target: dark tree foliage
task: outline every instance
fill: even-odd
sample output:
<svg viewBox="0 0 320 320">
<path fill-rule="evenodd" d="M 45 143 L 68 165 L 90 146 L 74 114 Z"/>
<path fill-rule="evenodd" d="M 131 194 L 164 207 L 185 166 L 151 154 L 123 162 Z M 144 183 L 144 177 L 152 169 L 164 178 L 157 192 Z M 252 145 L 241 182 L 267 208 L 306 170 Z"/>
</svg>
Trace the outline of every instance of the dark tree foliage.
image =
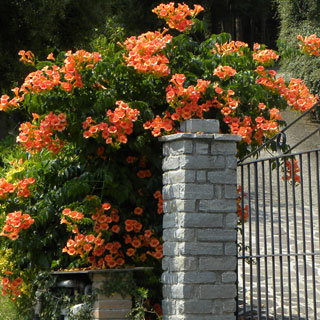
<svg viewBox="0 0 320 320">
<path fill-rule="evenodd" d="M 275 10 L 272 0 L 247 0 L 243 1 L 235 0 L 216 0 L 212 1 L 206 1 L 209 5 L 209 11 L 211 15 L 212 26 L 211 31 L 214 33 L 227 32 L 231 34 L 233 39 L 243 41 L 248 43 L 252 46 L 254 42 L 257 42 L 266 44 L 270 47 L 275 47 L 275 42 L 277 35 L 277 24 L 275 18 Z"/>
<path fill-rule="evenodd" d="M 186 0 L 185 3 L 192 7 L 195 4 L 200 4 L 205 8 L 204 19 L 208 24 L 210 33 L 216 33 L 227 32 L 231 34 L 233 39 L 247 42 L 251 45 L 255 42 L 259 42 L 264 43 L 271 47 L 275 47 L 275 41 L 277 37 L 277 23 L 274 18 L 275 14 L 275 9 L 273 5 L 273 0 L 245 0 L 241 1 L 237 0 Z M 149 30 L 154 30 L 163 26 L 163 23 L 157 19 L 155 15 L 150 15 L 151 10 L 160 3 L 164 3 L 173 2 L 177 3 L 183 1 L 170 1 L 128 0 L 108 0 L 109 9 L 108 12 L 112 15 L 117 22 L 124 26 L 127 31 L 128 35 L 137 35 Z"/>
<path fill-rule="evenodd" d="M 6 92 L 26 75 L 29 69 L 19 62 L 18 50 L 31 50 L 42 59 L 46 58 L 47 54 L 51 52 L 57 52 L 63 50 L 74 50 L 80 48 L 87 49 L 92 36 L 104 25 L 107 8 L 105 0 L 9 0 L 0 2 L 0 25 L 1 29 L 0 34 L 0 93 Z"/>
</svg>

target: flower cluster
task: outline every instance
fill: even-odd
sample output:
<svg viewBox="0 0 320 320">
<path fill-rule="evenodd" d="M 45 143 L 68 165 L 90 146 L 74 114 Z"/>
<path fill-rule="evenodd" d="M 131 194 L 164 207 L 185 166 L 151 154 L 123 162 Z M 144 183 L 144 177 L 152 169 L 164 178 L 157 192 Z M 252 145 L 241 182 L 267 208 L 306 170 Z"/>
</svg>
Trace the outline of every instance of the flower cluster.
<svg viewBox="0 0 320 320">
<path fill-rule="evenodd" d="M 75 220 L 81 220 L 83 218 L 83 214 L 82 213 L 77 211 L 73 211 L 69 208 L 67 208 L 62 211 L 62 213 L 63 215 Z"/>
<path fill-rule="evenodd" d="M 257 145 L 261 145 L 263 136 L 271 137 L 276 134 L 279 130 L 279 125 L 277 121 L 282 119 L 281 112 L 276 108 L 268 110 L 270 120 L 261 115 L 253 119 L 249 116 L 244 116 L 242 120 L 240 117 L 226 115 L 223 120 L 229 127 L 232 134 L 238 134 L 242 136 L 244 142 L 250 144 L 253 140 L 259 144 Z M 266 107 L 264 103 L 260 103 L 258 107 L 260 110 L 264 110 Z"/>
<path fill-rule="evenodd" d="M 270 115 L 270 119 L 278 120 L 282 120 L 282 116 L 279 109 L 275 108 L 270 109 L 268 110 Z"/>
<path fill-rule="evenodd" d="M 286 160 L 285 163 L 285 167 L 284 169 L 285 173 L 285 177 L 281 178 L 284 180 L 292 181 L 296 183 L 300 183 L 301 182 L 301 178 L 299 175 L 300 169 L 298 163 L 299 162 L 295 159 L 292 160 Z M 293 163 L 293 167 L 292 165 Z"/>
<path fill-rule="evenodd" d="M 26 178 L 22 180 L 19 180 L 16 184 L 17 195 L 20 197 L 28 198 L 31 194 L 30 190 L 29 189 L 29 185 L 30 185 L 34 184 L 35 180 L 34 178 Z"/>
<path fill-rule="evenodd" d="M 24 50 L 20 50 L 18 53 L 19 56 L 21 56 L 20 61 L 21 61 L 25 64 L 28 64 L 35 65 L 35 56 L 30 50 L 26 51 Z"/>
<path fill-rule="evenodd" d="M 274 61 L 278 60 L 279 56 L 279 55 L 275 54 L 277 53 L 271 49 L 265 49 L 263 50 L 259 50 L 253 53 L 253 59 L 259 63 L 265 65 L 265 66 L 269 66 L 273 64 L 274 62 Z"/>
<path fill-rule="evenodd" d="M 138 178 L 142 179 L 149 178 L 152 176 L 150 169 L 146 169 L 146 158 L 147 157 L 143 156 L 138 160 L 138 158 L 133 156 L 128 156 L 126 160 L 126 161 L 128 164 L 132 164 L 136 162 L 138 162 L 139 169 L 136 174 Z M 144 196 L 143 195 L 142 189 L 138 189 L 140 196 Z"/>
<path fill-rule="evenodd" d="M 216 48 L 211 51 L 215 54 L 219 53 L 220 55 L 224 55 L 228 54 L 235 53 L 239 52 L 239 55 L 242 56 L 243 54 L 244 53 L 240 51 L 241 48 L 248 47 L 248 44 L 244 42 L 238 41 L 229 41 L 231 42 L 226 42 L 223 44 L 216 43 L 215 46 Z"/>
<path fill-rule="evenodd" d="M 105 240 L 101 237 L 103 231 L 107 231 L 117 233 L 120 231 L 120 227 L 118 226 L 119 216 L 116 209 L 111 209 L 110 203 L 103 203 L 91 217 L 94 224 L 94 231 L 97 235 L 92 233 L 87 235 L 80 232 L 77 223 L 81 221 L 84 217 L 83 213 L 76 211 L 71 211 L 70 207 L 63 210 L 63 216 L 60 222 L 72 226 L 72 232 L 76 234 L 73 239 L 69 238 L 66 247 L 62 250 L 70 255 L 79 255 L 86 258 L 93 267 L 112 267 L 121 266 L 124 264 L 124 260 L 119 256 L 114 256 L 115 259 L 107 261 L 102 257 L 106 250 Z M 115 255 L 121 247 L 120 243 L 115 245 L 116 250 Z M 66 220 L 66 217 L 69 217 L 71 221 Z M 105 213 L 110 210 L 109 214 Z M 111 223 L 113 225 L 110 229 Z"/>
<path fill-rule="evenodd" d="M 118 101 L 115 103 L 119 106 L 113 111 L 109 109 L 106 114 L 107 116 L 107 122 L 102 122 L 98 124 L 94 124 L 94 120 L 89 116 L 82 124 L 82 128 L 86 130 L 83 134 L 84 138 L 97 137 L 100 131 L 107 145 L 108 144 L 115 145 L 127 142 L 127 135 L 130 135 L 133 131 L 133 122 L 135 122 L 140 114 L 139 110 L 130 108 L 128 104 L 122 101 Z"/>
<path fill-rule="evenodd" d="M 257 83 L 273 91 L 278 93 L 286 100 L 288 104 L 292 109 L 299 110 L 303 112 L 311 108 L 318 100 L 318 96 L 311 94 L 309 90 L 306 86 L 301 79 L 291 79 L 289 84 L 287 87 L 283 78 L 284 77 L 276 77 L 276 71 L 272 70 L 265 70 L 263 66 L 259 66 L 255 71 L 261 76 L 257 79 Z"/>
<path fill-rule="evenodd" d="M 51 67 L 46 66 L 39 70 L 29 73 L 25 79 L 25 80 L 20 89 L 21 92 L 25 93 L 41 93 L 52 90 L 57 87 L 61 84 L 61 79 L 60 68 L 55 65 Z"/>
<path fill-rule="evenodd" d="M 214 97 L 214 99 L 201 104 L 199 102 L 211 82 L 200 79 L 197 80 L 197 85 L 185 88 L 183 85 L 186 79 L 185 75 L 181 74 L 174 74 L 170 80 L 171 84 L 166 89 L 167 93 L 166 96 L 168 104 L 174 109 L 174 113 L 170 114 L 167 110 L 165 117 L 156 116 L 153 121 L 149 121 L 144 124 L 144 129 L 152 129 L 152 134 L 155 136 L 159 136 L 162 132 L 162 130 L 169 132 L 173 130 L 173 120 L 181 121 L 196 117 L 203 118 L 203 112 L 209 111 L 211 107 L 219 108 L 224 116 L 228 116 L 237 109 L 240 102 L 240 98 L 233 98 L 234 91 L 229 89 L 226 93 L 216 82 L 213 86 L 219 97 Z M 236 70 L 229 66 L 219 66 L 213 73 L 222 79 L 226 79 L 236 73 Z"/>
<path fill-rule="evenodd" d="M 125 53 L 123 56 L 128 66 L 134 67 L 137 71 L 145 73 L 151 73 L 157 76 L 167 76 L 170 74 L 170 70 L 168 66 L 169 61 L 167 57 L 161 52 L 164 47 L 172 40 L 172 36 L 168 34 L 165 35 L 167 28 L 162 33 L 157 31 L 155 32 L 148 32 L 141 35 L 137 37 L 133 36 L 127 39 L 124 44 L 128 52 L 127 55 Z"/>
<path fill-rule="evenodd" d="M 215 91 L 218 95 L 212 101 L 212 106 L 216 108 L 220 109 L 221 114 L 226 117 L 232 114 L 234 114 L 240 103 L 240 99 L 238 98 L 234 98 L 235 92 L 229 88 L 226 93 L 222 88 L 220 88 L 218 84 L 214 84 L 214 87 Z"/>
<path fill-rule="evenodd" d="M 224 118 L 224 122 L 228 124 L 231 132 L 233 134 L 237 134 L 242 136 L 242 141 L 248 143 L 249 145 L 252 141 L 252 137 L 254 130 L 254 126 L 252 120 L 250 116 L 245 116 L 242 120 L 238 117 L 235 117 L 227 116 Z"/>
<path fill-rule="evenodd" d="M 161 135 L 163 130 L 167 132 L 171 132 L 173 130 L 174 122 L 167 116 L 169 115 L 170 116 L 169 112 L 166 116 L 162 118 L 158 115 L 151 121 L 147 121 L 143 126 L 146 130 L 150 129 L 154 137 L 157 137 Z"/>
<path fill-rule="evenodd" d="M 132 164 L 137 161 L 137 157 L 132 156 L 128 156 L 126 159 L 126 161 L 128 164 Z"/>
<path fill-rule="evenodd" d="M 139 233 L 142 227 L 140 223 L 133 219 L 126 219 L 125 223 L 127 234 L 124 235 L 125 243 L 127 247 L 125 254 L 132 259 L 138 258 L 139 260 L 143 262 L 147 260 L 147 256 L 148 254 L 158 259 L 162 258 L 162 246 L 157 238 L 153 236 L 153 232 L 147 228 L 143 233 Z M 154 250 L 150 251 L 149 249 Z"/>
<path fill-rule="evenodd" d="M 62 69 L 62 72 L 67 73 L 72 73 L 76 70 L 89 69 L 93 69 L 96 64 L 101 60 L 101 55 L 99 52 L 95 52 L 91 53 L 84 50 L 79 50 L 74 53 L 73 54 L 70 50 L 65 53 L 66 58 L 64 61 L 65 65 Z"/>
<path fill-rule="evenodd" d="M 9 295 L 14 302 L 16 300 L 19 295 L 20 297 L 21 292 L 20 288 L 23 282 L 23 279 L 20 277 L 18 277 L 12 280 L 9 279 L 9 277 L 2 277 L 2 282 L 1 280 L 2 286 L 2 296 Z"/>
<path fill-rule="evenodd" d="M 32 72 L 26 77 L 24 82 L 20 88 L 16 88 L 12 90 L 15 95 L 12 99 L 7 95 L 2 95 L 0 99 L 0 111 L 6 111 L 13 108 L 18 108 L 24 99 L 25 94 L 30 93 L 41 93 L 51 91 L 56 88 L 60 88 L 65 91 L 70 92 L 75 88 L 83 88 L 83 83 L 80 71 L 84 69 L 92 69 L 101 58 L 100 54 L 97 52 L 90 53 L 83 50 L 80 50 L 73 53 L 69 51 L 65 54 L 66 58 L 62 67 L 55 65 L 50 67 L 46 66 L 39 70 Z M 28 52 L 20 51 L 19 54 L 23 56 L 20 60 L 25 62 L 34 64 L 34 56 L 29 50 Z M 21 96 L 18 94 L 22 93 Z"/>
<path fill-rule="evenodd" d="M 211 81 L 207 81 L 200 79 L 197 80 L 197 86 L 190 86 L 185 89 L 183 85 L 187 77 L 183 74 L 174 74 L 169 82 L 173 83 L 169 85 L 166 90 L 166 97 L 167 101 L 171 107 L 175 109 L 175 112 L 170 116 L 174 120 L 185 120 L 189 119 L 193 117 L 197 117 L 202 118 L 204 111 L 208 111 L 212 104 L 208 101 L 202 104 L 199 104 L 199 101 L 209 85 Z"/>
<path fill-rule="evenodd" d="M 22 229 L 26 230 L 27 229 L 34 223 L 34 219 L 31 218 L 29 214 L 24 214 L 20 211 L 15 211 L 7 215 L 5 224 L 0 235 L 3 236 L 7 237 L 13 240 L 15 240 L 19 237 L 19 233 Z"/>
<path fill-rule="evenodd" d="M 20 103 L 24 100 L 24 95 L 23 93 L 20 97 L 19 92 L 21 91 L 20 88 L 17 87 L 11 90 L 12 91 L 14 92 L 14 97 L 10 99 L 10 96 L 6 95 L 6 94 L 1 96 L 0 99 L 0 111 L 7 111 L 14 108 L 19 107 Z"/>
<path fill-rule="evenodd" d="M 84 215 L 80 212 L 72 211 L 68 208 L 63 210 L 63 216 L 60 222 L 66 224 L 72 227 L 72 232 L 75 233 L 74 239 L 70 238 L 62 251 L 72 255 L 79 255 L 90 263 L 92 268 L 114 268 L 123 266 L 127 262 L 131 262 L 136 260 L 145 261 L 148 254 L 158 259 L 162 258 L 162 246 L 156 237 L 151 235 L 154 233 L 148 229 L 143 231 L 143 226 L 137 219 L 127 219 L 121 224 L 120 217 L 117 210 L 108 203 L 103 203 L 91 217 L 94 224 L 93 229 L 93 233 L 87 234 L 81 233 L 77 223 L 80 222 Z M 143 209 L 137 206 L 132 213 L 135 215 L 142 215 Z M 113 237 L 119 239 L 120 230 L 123 235 L 124 244 L 121 244 L 118 240 L 114 241 Z M 110 242 L 105 243 L 105 233 L 108 234 L 107 238 Z M 68 221 L 66 217 L 70 218 Z"/>
<path fill-rule="evenodd" d="M 136 207 L 133 212 L 135 215 L 141 216 L 143 212 L 143 208 L 139 207 Z"/>
<path fill-rule="evenodd" d="M 245 194 L 244 192 L 242 196 L 242 187 L 240 186 L 238 186 L 237 191 L 238 195 L 237 200 L 237 215 L 241 223 L 243 220 L 244 224 L 248 219 L 249 215 L 249 208 L 248 204 L 244 206 L 243 210 L 242 207 L 242 198 L 247 196 L 246 192 Z"/>
<path fill-rule="evenodd" d="M 306 85 L 305 85 L 301 79 L 298 79 L 292 78 L 288 86 L 288 91 L 286 95 L 284 96 L 286 99 L 289 105 L 295 110 L 299 110 L 303 112 L 304 112 L 312 107 L 318 100 L 318 95 L 316 95 L 310 94 L 310 92 Z"/>
<path fill-rule="evenodd" d="M 118 213 L 118 210 L 114 208 L 111 209 L 111 205 L 109 203 L 105 203 L 103 204 L 102 204 L 101 208 L 97 210 L 95 214 L 91 216 L 91 217 L 94 222 L 94 231 L 98 233 L 102 231 L 105 231 L 110 229 L 112 232 L 117 233 L 121 230 L 118 224 L 120 219 L 120 217 Z M 107 212 L 110 211 L 109 215 L 105 212 Z"/>
<path fill-rule="evenodd" d="M 161 318 L 161 317 L 163 314 L 162 308 L 160 304 L 158 303 L 157 303 L 153 305 L 153 309 L 159 318 Z"/>
<path fill-rule="evenodd" d="M 258 143 L 261 144 L 262 140 L 262 136 L 266 135 L 266 136 L 270 137 L 274 136 L 278 131 L 279 133 L 279 127 L 278 122 L 273 120 L 280 120 L 281 114 L 278 109 L 274 108 L 272 108 L 278 110 L 276 117 L 278 117 L 278 119 L 270 120 L 266 119 L 262 116 L 256 117 L 255 119 L 257 132 L 256 135 L 256 140 L 260 142 Z M 270 113 L 270 118 L 272 119 L 273 115 L 272 117 Z"/>
<path fill-rule="evenodd" d="M 158 214 L 162 214 L 163 212 L 163 201 L 162 194 L 160 190 L 158 190 L 153 194 L 154 198 L 158 200 L 157 208 L 157 212 Z"/>
<path fill-rule="evenodd" d="M 30 185 L 34 184 L 35 180 L 34 178 L 27 178 L 20 180 L 15 184 L 10 183 L 5 180 L 4 178 L 0 178 L 0 200 L 6 199 L 8 195 L 8 194 L 12 194 L 17 191 L 17 196 L 26 198 L 30 196 L 32 194 L 31 193 L 29 189 L 29 185 Z"/>
<path fill-rule="evenodd" d="M 75 88 L 82 88 L 83 86 L 82 78 L 80 72 L 81 70 L 86 69 L 93 69 L 96 63 L 101 60 L 101 55 L 97 52 L 90 53 L 83 50 L 79 50 L 74 53 L 71 52 L 73 51 L 69 51 L 65 54 L 66 58 L 64 61 L 64 66 L 59 70 L 64 76 L 65 81 L 61 81 L 61 86 L 65 91 L 70 92 Z"/>
<path fill-rule="evenodd" d="M 220 95 L 219 99 L 215 99 L 213 102 L 213 106 L 221 109 L 221 113 L 225 116 L 223 120 L 229 127 L 232 134 L 240 134 L 243 138 L 242 142 L 250 144 L 254 141 L 261 145 L 264 136 L 271 137 L 279 131 L 279 127 L 278 120 L 282 120 L 282 116 L 278 108 L 267 109 L 267 106 L 262 102 L 258 104 L 258 110 L 260 110 L 260 115 L 252 119 L 250 116 L 244 116 L 242 120 L 239 116 L 233 116 L 233 112 L 241 101 L 232 98 L 233 93 L 228 90 L 228 97 L 225 97 L 222 89 L 215 83 L 215 90 Z M 282 77 L 276 77 L 276 72 L 273 70 L 267 70 L 262 66 L 258 66 L 256 71 L 260 77 L 257 79 L 257 83 L 281 95 L 293 109 L 302 111 L 303 112 L 311 107 L 318 100 L 317 96 L 310 94 L 309 90 L 300 79 L 292 79 L 287 87 Z M 227 105 L 225 104 L 230 100 L 233 106 Z M 226 101 L 223 103 L 220 101 Z"/>
<path fill-rule="evenodd" d="M 6 199 L 9 193 L 14 193 L 16 188 L 15 185 L 12 184 L 6 181 L 4 178 L 0 178 L 0 198 L 1 200 Z"/>
<path fill-rule="evenodd" d="M 137 176 L 141 179 L 152 177 L 150 176 L 152 175 L 150 170 L 148 169 L 142 169 L 137 172 Z"/>
<path fill-rule="evenodd" d="M 229 66 L 223 66 L 219 65 L 214 71 L 213 74 L 217 76 L 221 79 L 225 80 L 228 79 L 236 74 L 236 70 Z"/>
<path fill-rule="evenodd" d="M 178 3 L 178 5 L 176 8 L 174 2 L 170 2 L 169 4 L 161 4 L 151 11 L 157 14 L 159 18 L 164 19 L 170 28 L 175 29 L 181 32 L 188 31 L 193 24 L 192 18 L 195 18 L 200 12 L 204 10 L 203 6 L 198 5 L 194 5 L 194 10 L 191 9 L 185 4 Z"/>
<path fill-rule="evenodd" d="M 28 152 L 32 153 L 39 152 L 46 147 L 50 151 L 56 154 L 60 151 L 64 144 L 57 136 L 54 140 L 52 137 L 54 135 L 54 131 L 58 131 L 60 132 L 64 130 L 68 124 L 66 119 L 66 115 L 63 113 L 56 115 L 51 112 L 45 116 L 44 120 L 41 120 L 39 125 L 34 124 L 39 117 L 37 114 L 33 114 L 33 123 L 28 122 L 22 123 L 19 129 L 20 133 L 17 138 L 17 142 L 20 142 Z"/>
<path fill-rule="evenodd" d="M 276 93 L 280 93 L 281 95 L 285 95 L 288 90 L 284 80 L 283 77 L 276 77 L 277 73 L 273 70 L 267 70 L 262 66 L 258 66 L 255 71 L 260 77 L 256 80 L 256 83 L 261 85 Z"/>
<path fill-rule="evenodd" d="M 308 36 L 303 39 L 304 38 L 300 35 L 297 36 L 297 38 L 301 43 L 298 44 L 298 46 L 301 50 L 309 55 L 313 55 L 318 57 L 319 55 L 320 42 L 320 38 L 318 38 L 316 34 L 311 34 L 313 35 Z"/>
</svg>

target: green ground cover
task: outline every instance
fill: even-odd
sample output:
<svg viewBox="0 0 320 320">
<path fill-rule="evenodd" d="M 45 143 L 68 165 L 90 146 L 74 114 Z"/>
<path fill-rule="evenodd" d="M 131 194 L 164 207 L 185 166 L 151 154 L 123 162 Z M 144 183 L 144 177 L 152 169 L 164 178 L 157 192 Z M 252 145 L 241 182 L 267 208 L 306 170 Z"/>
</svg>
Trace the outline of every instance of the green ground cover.
<svg viewBox="0 0 320 320">
<path fill-rule="evenodd" d="M 0 296 L 0 319 L 3 320 L 18 320 L 20 319 L 15 303 L 8 298 L 6 297 Z"/>
</svg>

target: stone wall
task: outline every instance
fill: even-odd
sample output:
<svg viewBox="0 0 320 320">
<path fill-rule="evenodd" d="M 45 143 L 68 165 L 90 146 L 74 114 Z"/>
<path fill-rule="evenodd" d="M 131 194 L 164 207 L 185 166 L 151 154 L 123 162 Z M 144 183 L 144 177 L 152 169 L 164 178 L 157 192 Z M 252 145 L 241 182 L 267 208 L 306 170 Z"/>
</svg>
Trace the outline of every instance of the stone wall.
<svg viewBox="0 0 320 320">
<path fill-rule="evenodd" d="M 130 312 L 132 307 L 132 297 L 130 296 L 122 297 L 119 293 L 115 293 L 110 296 L 98 293 L 93 307 L 93 314 L 94 320 L 125 320 Z M 108 281 L 108 278 L 112 277 L 112 272 L 108 274 L 102 272 L 100 273 L 92 273 L 92 286 L 93 290 L 100 289 L 104 281 Z"/>
<path fill-rule="evenodd" d="M 193 120 L 186 121 L 181 125 L 181 133 L 159 138 L 164 143 L 163 148 L 164 157 L 163 164 L 163 184 L 164 214 L 163 229 L 164 251 L 162 280 L 163 284 L 163 320 L 197 319 L 206 320 L 235 320 L 236 302 L 236 250 L 237 225 L 236 204 L 236 142 L 240 140 L 240 136 L 219 134 L 219 122 L 215 120 Z"/>
</svg>

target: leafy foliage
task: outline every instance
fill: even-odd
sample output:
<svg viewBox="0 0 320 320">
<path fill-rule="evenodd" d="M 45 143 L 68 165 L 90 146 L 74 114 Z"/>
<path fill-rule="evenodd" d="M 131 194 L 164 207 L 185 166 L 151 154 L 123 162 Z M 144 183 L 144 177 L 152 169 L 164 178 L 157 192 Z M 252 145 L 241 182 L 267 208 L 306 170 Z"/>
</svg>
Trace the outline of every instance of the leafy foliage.
<svg viewBox="0 0 320 320">
<path fill-rule="evenodd" d="M 57 320 L 61 319 L 61 315 L 63 314 L 71 320 L 92 320 L 93 318 L 92 312 L 95 296 L 95 294 L 84 294 L 77 292 L 75 293 L 69 288 L 58 287 L 58 279 L 57 277 L 44 272 L 38 274 L 34 281 L 34 285 L 37 289 L 34 303 L 41 303 L 41 308 L 38 308 L 40 318 L 47 319 Z M 80 310 L 74 311 L 73 307 L 79 304 L 83 304 Z"/>
<path fill-rule="evenodd" d="M 169 10 L 164 16 L 177 31 L 148 32 L 138 37 L 132 37 L 118 46 L 110 45 L 101 56 L 98 52 L 90 53 L 83 50 L 62 52 L 56 56 L 50 55 L 46 61 L 40 61 L 30 52 L 21 52 L 22 60 L 35 66 L 36 70 L 28 75 L 22 85 L 13 89 L 13 94 L 0 96 L 0 109 L 4 111 L 20 110 L 26 119 L 20 126 L 16 144 L 3 149 L 0 176 L 0 192 L 2 233 L 1 246 L 14 252 L 14 258 L 4 282 L 13 292 L 22 306 L 21 296 L 32 295 L 36 289 L 29 287 L 25 295 L 20 294 L 21 278 L 28 285 L 40 270 L 80 268 L 110 268 L 148 266 L 153 268 L 142 287 L 159 287 L 162 251 L 162 195 L 161 144 L 153 137 L 177 132 L 179 122 L 194 117 L 219 119 L 222 133 L 241 134 L 242 140 L 238 145 L 238 157 L 242 157 L 279 131 L 282 120 L 280 111 L 289 105 L 302 111 L 310 108 L 316 99 L 299 79 L 287 83 L 269 68 L 279 58 L 275 52 L 257 43 L 252 51 L 246 43 L 232 41 L 229 34 L 210 35 L 204 24 L 194 17 L 203 9 L 198 5 L 191 9 L 184 5 L 178 5 L 177 10 L 183 10 L 184 21 L 175 21 L 176 10 Z M 161 299 L 160 294 L 150 291 L 150 306 Z"/>
</svg>

